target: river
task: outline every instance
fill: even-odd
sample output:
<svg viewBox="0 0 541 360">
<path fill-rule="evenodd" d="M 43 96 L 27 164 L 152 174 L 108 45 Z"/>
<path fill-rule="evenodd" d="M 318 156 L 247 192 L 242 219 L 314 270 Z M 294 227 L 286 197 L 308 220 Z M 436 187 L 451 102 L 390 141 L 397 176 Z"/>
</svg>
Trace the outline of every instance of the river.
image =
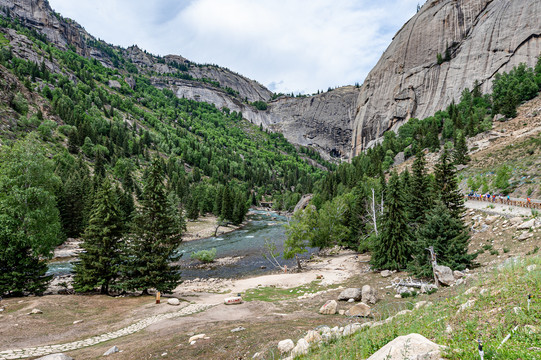
<svg viewBox="0 0 541 360">
<path fill-rule="evenodd" d="M 277 252 L 282 254 L 284 241 L 286 237 L 285 230 L 286 218 L 276 213 L 258 210 L 250 210 L 247 216 L 248 224 L 242 228 L 220 236 L 190 241 L 181 244 L 177 250 L 183 255 L 179 263 L 181 267 L 182 279 L 207 278 L 237 278 L 264 274 L 276 270 L 263 256 L 266 241 L 275 244 Z M 228 265 L 203 267 L 197 267 L 199 261 L 190 259 L 192 252 L 211 249 L 216 247 L 216 258 L 233 257 L 241 257 L 237 262 Z M 69 274 L 73 267 L 72 260 L 50 262 L 48 274 L 57 276 Z M 280 255 L 279 259 L 280 263 L 289 267 L 295 267 L 295 259 L 284 261 Z M 312 250 L 302 256 L 308 257 Z"/>
</svg>

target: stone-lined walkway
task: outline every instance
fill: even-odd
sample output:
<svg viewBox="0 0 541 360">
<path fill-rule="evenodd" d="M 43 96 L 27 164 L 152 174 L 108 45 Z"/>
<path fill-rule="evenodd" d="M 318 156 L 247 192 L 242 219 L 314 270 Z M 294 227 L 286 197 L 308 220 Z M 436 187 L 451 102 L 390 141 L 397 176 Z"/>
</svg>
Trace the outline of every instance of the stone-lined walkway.
<svg viewBox="0 0 541 360">
<path fill-rule="evenodd" d="M 190 304 L 177 312 L 161 314 L 152 316 L 139 321 L 131 325 L 116 331 L 96 336 L 83 340 L 62 344 L 11 350 L 0 351 L 0 360 L 17 359 L 40 356 L 44 356 L 50 354 L 75 350 L 94 345 L 134 333 L 162 320 L 180 317 L 189 315 L 206 310 L 216 305 L 198 304 Z"/>
</svg>

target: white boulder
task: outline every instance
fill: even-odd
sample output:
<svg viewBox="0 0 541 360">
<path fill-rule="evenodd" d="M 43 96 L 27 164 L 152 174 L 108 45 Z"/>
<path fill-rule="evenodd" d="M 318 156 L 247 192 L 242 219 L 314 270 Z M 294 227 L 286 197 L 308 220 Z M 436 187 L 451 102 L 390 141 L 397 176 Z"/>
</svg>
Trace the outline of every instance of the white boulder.
<svg viewBox="0 0 541 360">
<path fill-rule="evenodd" d="M 278 349 L 281 354 L 287 353 L 292 350 L 295 346 L 294 342 L 290 339 L 285 339 L 287 340 L 283 340 L 278 343 Z"/>
<path fill-rule="evenodd" d="M 338 305 L 336 301 L 334 300 L 329 300 L 320 308 L 319 313 L 321 314 L 328 315 L 332 315 L 336 314 Z"/>
<path fill-rule="evenodd" d="M 350 288 L 343 290 L 338 297 L 338 300 L 347 301 L 350 299 L 354 299 L 356 301 L 360 301 L 362 297 L 362 292 L 360 288 Z"/>
<path fill-rule="evenodd" d="M 408 335 L 397 337 L 368 358 L 368 360 L 438 360 L 441 358 L 441 351 L 443 347 L 429 340 L 420 334 L 413 333 Z M 403 355 L 407 354 L 407 358 Z"/>
<path fill-rule="evenodd" d="M 362 302 L 366 304 L 375 304 L 377 301 L 377 291 L 369 285 L 364 285 L 362 288 Z"/>
<path fill-rule="evenodd" d="M 180 303 L 179 299 L 175 298 L 169 298 L 167 301 L 168 304 L 171 305 L 176 306 L 180 305 Z"/>
<path fill-rule="evenodd" d="M 434 269 L 434 271 L 440 283 L 444 285 L 450 286 L 454 284 L 455 283 L 455 279 L 453 275 L 453 272 L 449 267 L 441 265 L 437 265 Z"/>
</svg>

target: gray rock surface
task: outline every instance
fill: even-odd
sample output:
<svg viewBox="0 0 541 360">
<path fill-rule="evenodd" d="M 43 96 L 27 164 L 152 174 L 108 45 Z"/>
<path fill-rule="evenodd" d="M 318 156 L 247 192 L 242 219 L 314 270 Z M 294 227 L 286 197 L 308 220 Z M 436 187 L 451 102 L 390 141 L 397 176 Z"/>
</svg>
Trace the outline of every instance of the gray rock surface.
<svg viewBox="0 0 541 360">
<path fill-rule="evenodd" d="M 442 354 L 441 353 L 442 347 L 419 334 L 413 333 L 411 334 L 397 337 L 368 358 L 368 360 L 439 360 Z"/>
<path fill-rule="evenodd" d="M 435 267 L 434 271 L 440 283 L 441 283 L 448 286 L 453 285 L 455 282 L 455 277 L 453 276 L 453 272 L 449 267 L 441 265 L 439 265 Z"/>
<path fill-rule="evenodd" d="M 378 300 L 377 296 L 377 292 L 375 288 L 373 288 L 369 285 L 364 285 L 362 288 L 362 302 L 366 304 L 375 304 Z"/>
<path fill-rule="evenodd" d="M 338 300 L 347 301 L 352 298 L 354 301 L 360 301 L 362 297 L 362 292 L 360 288 L 349 288 L 344 290 L 338 295 Z"/>
<path fill-rule="evenodd" d="M 494 76 L 497 72 L 508 71 L 521 62 L 534 66 L 541 49 L 541 2 L 534 0 L 511 1 L 505 0 L 432 0 L 425 3 L 419 12 L 410 19 L 395 36 L 392 42 L 363 83 L 357 104 L 359 105 L 353 129 L 352 148 L 353 155 L 375 144 L 384 131 L 391 129 L 395 130 L 411 117 L 424 118 L 446 107 L 453 100 L 458 101 L 463 88 L 472 88 L 476 79 L 480 82 L 483 93 L 490 90 Z M 444 54 L 448 48 L 450 60 L 437 64 L 437 53 Z"/>
</svg>

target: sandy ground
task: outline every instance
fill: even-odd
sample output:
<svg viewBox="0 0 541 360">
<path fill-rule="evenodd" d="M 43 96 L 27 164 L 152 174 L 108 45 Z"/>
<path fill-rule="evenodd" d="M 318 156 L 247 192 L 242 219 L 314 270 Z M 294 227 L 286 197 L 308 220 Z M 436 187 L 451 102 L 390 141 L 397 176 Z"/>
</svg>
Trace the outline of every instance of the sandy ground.
<svg viewBox="0 0 541 360">
<path fill-rule="evenodd" d="M 306 263 L 304 271 L 300 272 L 295 272 L 279 273 L 248 278 L 238 279 L 209 279 L 184 283 L 174 291 L 173 296 L 185 299 L 195 303 L 208 304 L 221 303 L 225 297 L 243 293 L 247 290 L 259 287 L 267 287 L 290 288 L 308 284 L 322 277 L 320 285 L 325 286 L 341 283 L 353 276 L 360 273 L 360 269 L 369 259 L 368 255 L 360 256 L 351 251 L 344 251 L 337 256 L 322 258 L 317 257 L 311 261 Z"/>
</svg>

